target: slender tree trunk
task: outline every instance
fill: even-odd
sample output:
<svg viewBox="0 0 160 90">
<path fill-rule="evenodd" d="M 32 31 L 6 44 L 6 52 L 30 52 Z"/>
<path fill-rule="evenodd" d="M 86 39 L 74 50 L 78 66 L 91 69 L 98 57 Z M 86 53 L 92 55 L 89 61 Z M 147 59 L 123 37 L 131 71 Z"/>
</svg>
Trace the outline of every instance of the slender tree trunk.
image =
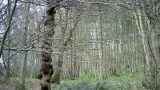
<svg viewBox="0 0 160 90">
<path fill-rule="evenodd" d="M 21 90 L 25 90 L 25 78 L 27 70 L 27 52 L 28 51 L 24 52 L 23 56 L 22 54 L 23 59 L 21 63 L 20 78 L 21 88 L 20 86 Z M 23 17 L 26 19 L 24 19 L 24 23 L 23 30 L 21 31 L 25 32 L 21 35 L 24 35 L 22 42 L 23 45 L 27 40 L 27 35 L 29 20 L 29 15 L 30 3 L 28 3 L 24 5 L 24 7 L 23 12 L 24 10 L 23 15 L 24 13 Z M 27 1 L 30 2 L 30 0 Z M 27 46 L 26 44 L 25 46 Z"/>
<path fill-rule="evenodd" d="M 6 30 L 3 36 L 1 45 L 0 54 L 0 58 L 1 58 L 3 51 L 4 44 L 8 33 L 10 31 L 12 19 L 13 19 L 13 16 L 15 12 L 18 0 L 14 0 L 14 5 L 10 16 L 9 19 L 8 25 Z"/>
<path fill-rule="evenodd" d="M 61 49 L 61 53 L 58 57 L 58 62 L 56 70 L 54 76 L 52 80 L 52 83 L 60 84 L 60 82 L 62 71 L 63 59 L 63 55 L 66 49 L 66 47 L 71 40 L 72 36 L 73 38 L 73 33 L 75 30 L 78 24 L 79 20 L 78 20 L 80 15 L 76 18 L 76 22 L 74 24 L 73 29 L 72 27 L 69 33 L 69 37 L 68 35 L 67 40 L 66 39 L 62 45 Z M 68 12 L 67 11 L 67 13 L 68 13 Z"/>
<path fill-rule="evenodd" d="M 147 79 L 145 83 L 144 84 L 148 89 L 153 90 L 159 90 L 160 88 L 160 59 L 159 45 L 159 41 L 160 29 L 159 31 L 160 25 L 160 19 L 159 14 L 160 16 L 160 9 L 159 11 L 160 5 L 160 1 L 158 0 L 142 0 L 142 2 L 141 3 L 144 8 L 145 12 L 146 17 L 147 15 L 148 20 L 149 20 L 147 24 L 148 24 L 148 31 L 150 31 L 147 38 L 148 47 L 150 51 L 149 59 L 151 59 L 147 62 L 147 66 L 146 70 L 147 68 L 146 77 Z"/>
<path fill-rule="evenodd" d="M 3 36 L 1 45 L 0 54 L 0 59 L 3 54 L 3 49 L 6 38 L 8 37 L 8 45 L 10 48 L 10 34 L 11 24 L 15 10 L 16 10 L 17 2 L 17 0 L 14 0 L 14 5 L 12 11 L 10 10 L 11 8 L 11 4 L 10 0 L 8 0 L 8 15 L 7 24 L 7 28 Z M 7 71 L 6 74 L 6 79 L 9 79 L 10 71 L 10 60 L 6 59 L 7 60 L 3 62 L 5 63 L 4 66 Z M 8 51 L 8 56 L 10 56 L 10 51 Z"/>
<path fill-rule="evenodd" d="M 64 51 L 61 51 L 61 53 L 58 57 L 58 64 L 56 68 L 56 70 L 53 78 L 52 79 L 52 83 L 60 84 L 61 77 L 62 69 L 62 64 L 64 55 L 63 54 Z M 66 8 L 65 12 L 65 16 L 66 22 L 65 20 L 65 25 L 62 30 L 61 33 L 62 37 L 60 38 L 62 38 L 61 42 L 60 42 L 62 46 L 61 49 L 63 50 L 64 49 L 63 42 L 64 44 L 65 32 L 67 29 L 67 25 L 68 21 L 67 23 L 68 19 L 67 21 L 68 17 L 68 11 Z"/>
<path fill-rule="evenodd" d="M 10 60 L 7 60 L 7 73 L 6 78 L 9 79 L 10 75 Z M 11 2 L 12 1 L 8 0 L 8 20 L 7 21 L 9 26 L 9 22 L 10 12 L 11 6 Z M 11 43 L 10 36 L 10 31 L 9 31 L 7 36 L 8 38 L 8 48 L 10 48 L 10 41 Z M 6 57 L 10 57 L 10 50 L 8 50 L 8 56 Z"/>
<path fill-rule="evenodd" d="M 151 80 L 152 74 L 153 72 L 154 74 L 154 70 L 151 68 L 153 68 L 151 64 L 152 60 L 153 60 L 151 56 L 151 51 L 149 49 L 149 43 L 147 43 L 148 39 L 146 34 L 145 36 L 144 24 L 143 26 L 142 15 L 142 13 L 139 8 L 137 11 L 137 14 L 135 14 L 136 22 L 138 28 L 141 35 L 141 37 L 143 48 L 145 58 L 146 66 L 146 70 L 147 74 L 145 74 L 149 76 L 147 77 L 146 77 L 144 82 L 146 82 L 146 80 Z M 152 81 L 154 81 L 153 78 Z"/>
<path fill-rule="evenodd" d="M 160 63 L 160 57 L 159 46 L 160 48 L 159 43 L 159 34 L 160 36 L 158 29 L 159 31 L 160 26 L 159 28 L 160 22 L 158 25 L 154 24 L 153 23 L 149 21 L 148 24 L 148 30 L 151 31 L 149 36 L 148 37 L 148 41 L 149 49 L 151 52 L 152 61 L 149 63 L 149 67 L 151 67 L 151 69 L 148 69 L 152 71 L 148 72 L 147 73 L 146 77 L 149 77 L 147 84 L 149 85 L 149 89 L 154 90 L 159 90 L 160 88 L 160 65 L 159 67 Z M 152 27 L 153 27 L 154 26 L 153 32 L 151 28 Z M 150 76 L 148 74 L 149 72 Z"/>
<path fill-rule="evenodd" d="M 99 19 L 99 28 L 100 32 L 99 33 L 100 47 L 99 53 L 100 65 L 99 64 L 100 68 L 99 66 L 100 70 L 99 68 L 100 72 L 99 75 L 100 73 L 99 78 L 102 79 L 106 78 L 106 71 L 105 73 L 106 69 L 105 71 L 106 67 L 102 68 L 103 63 L 105 62 L 104 59 L 104 52 L 103 48 L 104 50 L 103 45 L 104 47 L 103 42 L 103 24 L 102 26 L 103 22 L 103 19 L 101 13 L 100 14 Z M 103 7 L 99 6 L 99 13 L 100 11 L 101 12 L 102 8 Z"/>
</svg>

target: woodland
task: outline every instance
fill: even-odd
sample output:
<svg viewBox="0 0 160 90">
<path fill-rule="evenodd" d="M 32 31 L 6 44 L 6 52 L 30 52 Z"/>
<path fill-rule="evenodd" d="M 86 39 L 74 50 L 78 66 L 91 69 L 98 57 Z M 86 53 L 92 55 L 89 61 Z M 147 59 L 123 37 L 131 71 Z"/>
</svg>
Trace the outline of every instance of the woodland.
<svg viewBox="0 0 160 90">
<path fill-rule="evenodd" d="M 0 0 L 0 90 L 160 90 L 160 0 Z"/>
</svg>

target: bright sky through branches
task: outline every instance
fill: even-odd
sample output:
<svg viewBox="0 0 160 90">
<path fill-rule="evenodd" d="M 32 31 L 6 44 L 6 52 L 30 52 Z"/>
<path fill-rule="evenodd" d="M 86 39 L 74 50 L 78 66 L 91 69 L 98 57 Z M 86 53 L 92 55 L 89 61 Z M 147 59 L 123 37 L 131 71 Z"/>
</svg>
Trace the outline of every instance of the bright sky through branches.
<svg viewBox="0 0 160 90">
<path fill-rule="evenodd" d="M 3 4 L 7 4 L 8 1 L 7 0 L 3 0 Z"/>
</svg>

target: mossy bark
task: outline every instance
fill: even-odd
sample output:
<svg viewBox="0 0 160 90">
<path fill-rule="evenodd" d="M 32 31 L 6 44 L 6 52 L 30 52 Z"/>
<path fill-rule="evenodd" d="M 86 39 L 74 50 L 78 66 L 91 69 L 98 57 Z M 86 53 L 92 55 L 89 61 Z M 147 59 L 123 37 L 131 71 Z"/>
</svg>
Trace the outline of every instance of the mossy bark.
<svg viewBox="0 0 160 90">
<path fill-rule="evenodd" d="M 51 78 L 54 71 L 53 70 L 53 65 L 51 64 L 52 60 L 52 39 L 54 34 L 55 20 L 54 22 L 56 11 L 56 5 L 54 5 L 56 0 L 48 0 L 48 9 L 46 10 L 46 14 L 45 19 L 43 32 L 44 36 L 43 34 L 42 44 L 42 48 L 43 52 L 41 54 L 42 58 L 41 59 L 41 64 L 40 75 L 39 73 L 38 77 L 40 80 L 41 90 L 51 90 Z"/>
</svg>

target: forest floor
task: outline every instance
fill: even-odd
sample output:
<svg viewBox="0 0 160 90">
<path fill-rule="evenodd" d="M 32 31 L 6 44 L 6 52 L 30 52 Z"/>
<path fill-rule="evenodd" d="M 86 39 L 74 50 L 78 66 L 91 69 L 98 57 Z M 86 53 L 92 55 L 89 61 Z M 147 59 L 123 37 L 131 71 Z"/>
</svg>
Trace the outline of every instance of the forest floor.
<svg viewBox="0 0 160 90">
<path fill-rule="evenodd" d="M 88 75 L 83 75 L 78 77 L 73 80 L 66 79 L 62 80 L 61 85 L 56 85 L 52 84 L 52 90 L 147 90 L 142 85 L 143 73 L 137 73 L 130 75 L 125 73 L 118 76 L 111 75 L 105 80 L 101 80 L 96 77 L 92 77 Z M 0 78 L 0 90 L 20 90 L 20 84 L 18 78 L 12 78 L 9 80 L 8 81 L 2 78 Z M 39 81 L 38 79 L 32 78 L 27 78 L 26 80 L 25 87 L 26 85 L 26 90 L 40 90 Z"/>
<path fill-rule="evenodd" d="M 127 85 L 124 84 L 123 86 L 123 81 L 120 85 L 120 83 L 115 83 L 109 84 L 105 82 L 99 82 L 92 84 L 85 81 L 84 81 L 80 83 L 73 83 L 69 85 L 64 83 L 60 85 L 52 85 L 52 90 L 148 90 L 144 88 L 140 85 L 134 85 L 130 83 L 131 84 L 127 83 L 129 84 Z M 12 83 L 14 82 L 10 83 L 11 84 L 6 83 L 0 84 L 0 90 L 20 90 L 19 88 L 19 84 L 18 86 L 17 82 Z M 26 87 L 27 89 L 25 90 L 40 90 L 40 88 L 38 82 L 34 82 L 34 84 L 31 82 L 27 82 Z"/>
<path fill-rule="evenodd" d="M 0 90 L 22 90 L 20 88 L 20 84 L 18 80 L 9 80 L 11 81 L 0 80 Z M 25 83 L 26 89 L 27 90 L 41 90 L 39 88 L 39 84 L 38 80 L 30 81 L 31 80 L 26 80 L 26 85 Z"/>
<path fill-rule="evenodd" d="M 141 81 L 137 79 L 136 81 L 134 78 L 130 78 L 125 76 L 123 77 L 112 77 L 104 81 L 105 80 L 101 81 L 103 80 L 98 80 L 95 78 L 87 78 L 72 80 L 63 80 L 61 85 L 53 85 L 52 83 L 52 90 L 148 90 L 143 87 L 142 88 Z M 15 80 L 6 81 L 4 80 L 0 80 L 0 90 L 19 90 L 20 84 L 19 84 L 17 79 L 13 79 Z M 39 84 L 39 80 L 35 79 L 27 79 L 26 82 L 26 90 L 40 90 Z"/>
</svg>

